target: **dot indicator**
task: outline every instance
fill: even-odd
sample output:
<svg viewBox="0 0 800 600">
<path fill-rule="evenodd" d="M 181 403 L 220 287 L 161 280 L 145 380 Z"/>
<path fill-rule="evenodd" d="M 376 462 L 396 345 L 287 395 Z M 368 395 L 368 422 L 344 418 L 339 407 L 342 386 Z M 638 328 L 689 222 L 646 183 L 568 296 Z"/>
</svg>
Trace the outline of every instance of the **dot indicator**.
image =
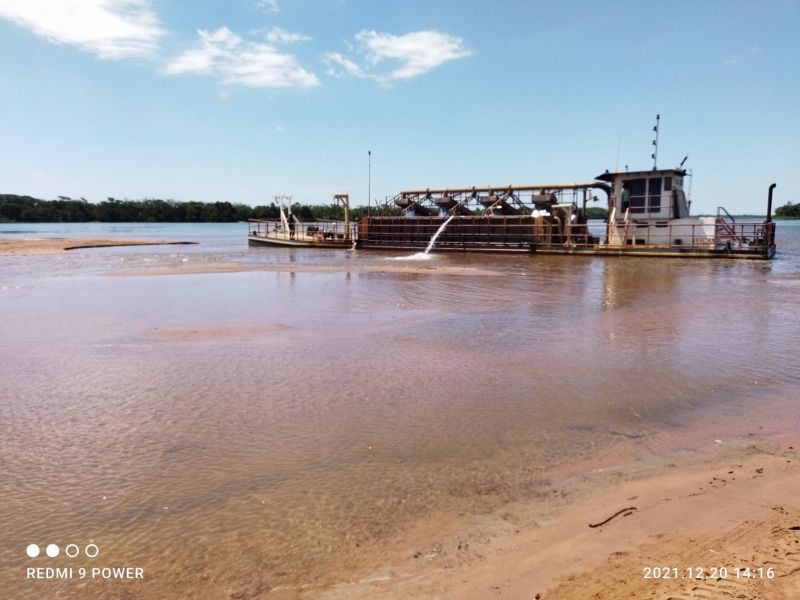
<svg viewBox="0 0 800 600">
<path fill-rule="evenodd" d="M 46 548 L 45 552 L 46 552 L 47 556 L 53 558 L 57 557 L 60 551 L 59 546 L 55 544 L 49 544 Z"/>
<path fill-rule="evenodd" d="M 26 553 L 30 558 L 34 558 L 38 556 L 40 552 L 40 549 L 38 545 L 34 544 L 29 544 L 26 549 Z"/>
</svg>

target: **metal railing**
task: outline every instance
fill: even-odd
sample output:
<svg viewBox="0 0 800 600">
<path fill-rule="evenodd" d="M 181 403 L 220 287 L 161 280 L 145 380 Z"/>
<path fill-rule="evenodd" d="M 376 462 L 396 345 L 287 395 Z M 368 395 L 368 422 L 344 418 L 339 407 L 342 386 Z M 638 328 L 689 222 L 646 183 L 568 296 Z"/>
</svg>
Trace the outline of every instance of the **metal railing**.
<svg viewBox="0 0 800 600">
<path fill-rule="evenodd" d="M 717 225 L 721 228 L 730 236 L 735 236 L 735 219 L 725 208 L 721 206 L 717 208 Z"/>
<path fill-rule="evenodd" d="M 280 219 L 248 219 L 249 236 L 291 241 L 346 240 L 356 240 L 358 231 L 356 223 L 351 223 L 348 236 L 342 221 L 289 222 L 287 227 Z"/>
</svg>

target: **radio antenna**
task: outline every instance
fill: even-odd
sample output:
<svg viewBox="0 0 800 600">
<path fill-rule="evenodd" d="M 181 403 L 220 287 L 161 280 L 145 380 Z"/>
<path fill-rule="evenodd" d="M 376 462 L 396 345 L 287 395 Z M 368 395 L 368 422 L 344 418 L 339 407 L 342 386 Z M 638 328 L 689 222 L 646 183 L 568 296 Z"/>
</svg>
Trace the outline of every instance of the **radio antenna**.
<svg viewBox="0 0 800 600">
<path fill-rule="evenodd" d="M 654 170 L 658 169 L 657 168 L 658 140 L 659 140 L 660 114 L 657 114 L 656 121 L 656 125 L 652 128 L 655 134 L 655 138 L 652 142 L 654 149 L 650 157 L 654 160 L 653 169 Z"/>
</svg>

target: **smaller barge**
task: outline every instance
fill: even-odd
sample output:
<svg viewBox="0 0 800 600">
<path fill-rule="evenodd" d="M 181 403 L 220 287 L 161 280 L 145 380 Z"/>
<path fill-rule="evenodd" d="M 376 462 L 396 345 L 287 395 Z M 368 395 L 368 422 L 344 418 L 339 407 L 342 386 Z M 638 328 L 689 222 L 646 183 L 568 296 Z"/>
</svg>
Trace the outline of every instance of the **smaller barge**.
<svg viewBox="0 0 800 600">
<path fill-rule="evenodd" d="M 280 208 L 280 219 L 248 219 L 249 229 L 248 242 L 252 245 L 263 245 L 293 247 L 352 248 L 356 242 L 357 232 L 355 226 L 350 224 L 349 209 L 349 196 L 345 194 L 334 195 L 335 202 L 341 202 L 344 209 L 344 222 L 330 221 L 301 222 L 289 211 L 285 211 L 281 201 Z"/>
</svg>

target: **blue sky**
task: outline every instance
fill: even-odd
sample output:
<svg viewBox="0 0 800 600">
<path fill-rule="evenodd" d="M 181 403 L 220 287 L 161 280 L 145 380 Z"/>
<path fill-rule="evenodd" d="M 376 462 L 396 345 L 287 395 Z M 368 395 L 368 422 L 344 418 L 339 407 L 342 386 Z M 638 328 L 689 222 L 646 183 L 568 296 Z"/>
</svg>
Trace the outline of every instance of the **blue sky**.
<svg viewBox="0 0 800 600">
<path fill-rule="evenodd" d="M 799 201 L 792 178 L 800 172 L 800 4 L 795 0 L 651 2 L 548 2 L 243 0 L 179 2 L 163 0 L 0 0 L 0 193 L 84 197 L 92 201 L 113 197 L 264 203 L 281 193 L 307 203 L 329 203 L 334 193 L 350 193 L 355 205 L 367 198 L 367 151 L 372 150 L 372 196 L 381 199 L 405 188 L 587 181 L 609 168 L 649 168 L 655 113 L 662 114 L 659 166 L 674 166 L 688 153 L 695 212 L 711 212 L 719 204 L 738 212 L 763 210 L 768 183 L 777 182 L 776 202 Z"/>
</svg>

